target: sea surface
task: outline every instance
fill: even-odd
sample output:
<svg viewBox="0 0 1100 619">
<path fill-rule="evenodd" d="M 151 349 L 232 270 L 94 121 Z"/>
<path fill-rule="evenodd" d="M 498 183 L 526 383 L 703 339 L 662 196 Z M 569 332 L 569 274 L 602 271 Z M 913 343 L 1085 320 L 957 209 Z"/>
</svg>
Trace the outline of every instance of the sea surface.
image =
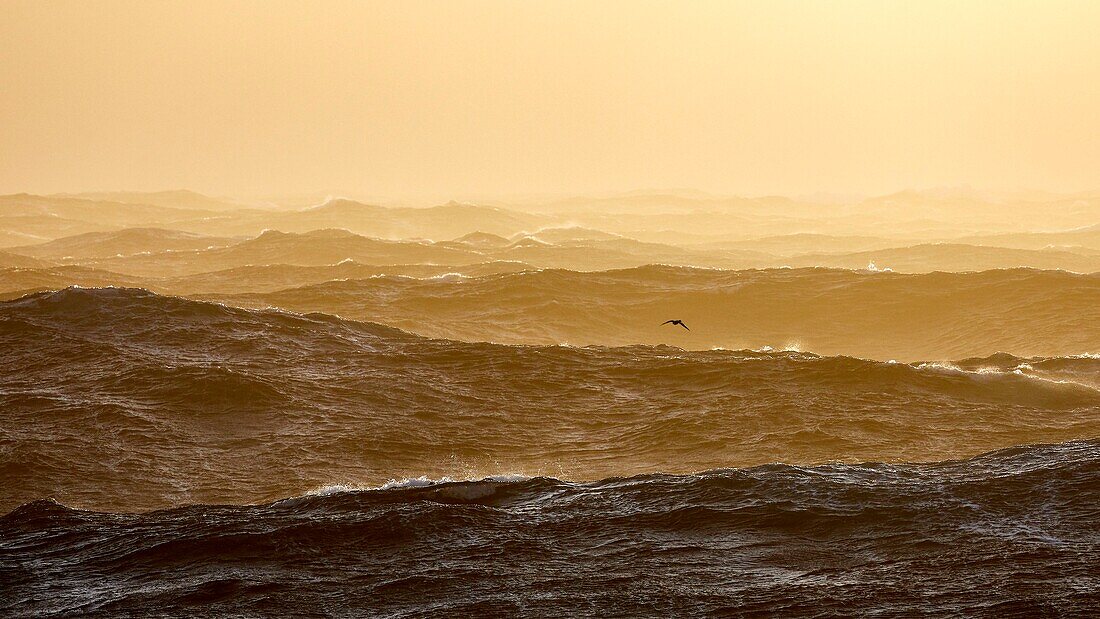
<svg viewBox="0 0 1100 619">
<path fill-rule="evenodd" d="M 274 309 L 245 309 L 124 288 L 67 289 L 0 302 L 0 514 L 0 616 L 773 616 L 1096 616 L 1100 611 L 1100 358 L 1087 350 L 1043 357 L 995 351 L 965 358 L 884 360 L 771 348 L 695 350 L 669 345 L 589 346 L 500 344 L 428 338 L 385 325 Z"/>
</svg>

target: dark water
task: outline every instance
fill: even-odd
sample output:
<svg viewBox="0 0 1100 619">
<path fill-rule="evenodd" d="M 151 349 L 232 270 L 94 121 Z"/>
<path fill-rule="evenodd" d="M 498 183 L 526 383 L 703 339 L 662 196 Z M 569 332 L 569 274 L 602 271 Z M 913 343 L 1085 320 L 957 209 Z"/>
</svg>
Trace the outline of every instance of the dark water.
<svg viewBox="0 0 1100 619">
<path fill-rule="evenodd" d="M 1094 616 L 1100 608 L 1100 358 L 1089 354 L 1025 358 L 1003 353 L 949 362 L 893 363 L 791 351 L 691 351 L 665 346 L 598 347 L 514 346 L 426 339 L 393 328 L 332 317 L 239 309 L 125 289 L 69 290 L 0 303 L 0 512 L 11 512 L 0 520 L 0 616 L 226 616 L 559 616 Z"/>
<path fill-rule="evenodd" d="M 1100 443 L 1074 442 L 1057 445 L 1015 448 L 969 460 L 925 465 L 832 465 L 813 467 L 774 465 L 682 476 L 650 475 L 577 484 L 549 478 L 447 483 L 299 497 L 259 506 L 193 506 L 138 515 L 116 515 L 71 510 L 46 500 L 27 504 L 0 520 L 1 611 L 14 616 L 123 614 L 222 615 L 537 616 L 571 614 L 606 616 L 668 615 L 791 616 L 1094 616 L 1100 609 Z"/>
</svg>

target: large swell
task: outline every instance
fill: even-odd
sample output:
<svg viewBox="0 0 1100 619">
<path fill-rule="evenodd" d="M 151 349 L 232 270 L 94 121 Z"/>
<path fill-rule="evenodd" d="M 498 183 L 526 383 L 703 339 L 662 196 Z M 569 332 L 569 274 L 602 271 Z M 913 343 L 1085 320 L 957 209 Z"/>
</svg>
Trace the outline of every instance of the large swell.
<svg viewBox="0 0 1100 619">
<path fill-rule="evenodd" d="M 1001 350 L 1024 356 L 1061 356 L 1100 351 L 1100 275 L 1018 269 L 963 273 L 908 274 L 811 268 L 729 271 L 652 265 L 631 269 L 597 272 L 550 270 L 435 280 L 389 277 L 335 281 L 266 293 L 212 295 L 233 304 L 272 305 L 296 311 L 319 311 L 356 319 L 374 320 L 432 337 L 517 344 L 634 345 L 673 344 L 686 349 L 787 347 L 793 345 L 822 354 L 898 360 L 945 359 L 988 355 Z M 668 318 L 683 319 L 692 329 L 658 328 Z"/>
<path fill-rule="evenodd" d="M 0 303 L 0 512 L 0 597 L 0 614 L 16 616 L 132 615 L 507 616 L 525 615 L 904 616 L 1091 616 L 1100 611 L 1100 443 L 1100 354 L 1018 357 L 1007 353 L 903 363 L 779 350 L 688 350 L 666 346 L 589 347 L 504 345 L 423 338 L 394 328 L 324 315 L 241 309 L 128 289 L 71 289 Z"/>
<path fill-rule="evenodd" d="M 49 501 L 30 502 L 0 520 L 0 612 L 12 616 L 134 615 L 493 616 L 831 616 L 1088 617 L 1100 611 L 1100 444 L 1092 440 L 1014 448 L 967 460 L 932 464 L 835 464 L 812 467 L 774 465 L 682 475 L 646 475 L 584 483 L 539 478 L 403 484 L 384 489 L 320 493 L 253 506 L 192 506 L 137 515 L 117 515 L 73 510 Z"/>
<path fill-rule="evenodd" d="M 661 472 L 678 473 L 779 462 L 804 465 L 835 461 L 925 462 L 959 458 L 1019 444 L 1059 442 L 1100 437 L 1100 357 L 1021 358 L 1003 354 L 949 362 L 898 363 L 780 351 L 690 351 L 664 346 L 608 348 L 512 346 L 427 339 L 387 327 L 315 315 L 237 309 L 127 289 L 71 289 L 0 304 L 0 510 L 48 496 L 75 507 L 126 512 L 190 504 L 263 502 L 331 485 L 367 487 L 422 475 L 463 479 L 506 473 L 583 480 Z"/>
</svg>

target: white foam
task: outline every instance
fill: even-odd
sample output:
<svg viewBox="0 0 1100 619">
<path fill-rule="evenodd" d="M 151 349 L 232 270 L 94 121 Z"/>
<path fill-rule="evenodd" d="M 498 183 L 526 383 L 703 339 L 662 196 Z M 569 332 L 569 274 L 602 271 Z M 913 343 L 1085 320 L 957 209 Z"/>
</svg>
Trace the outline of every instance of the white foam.
<svg viewBox="0 0 1100 619">
<path fill-rule="evenodd" d="M 1059 385 L 1087 389 L 1100 392 L 1100 387 L 1078 381 L 1049 378 L 1026 372 L 1032 369 L 1030 365 L 1024 364 L 1019 365 L 1009 370 L 1004 370 L 994 367 L 980 367 L 973 370 L 967 370 L 949 362 L 940 362 L 918 363 L 912 366 L 916 369 L 949 374 L 954 374 L 975 377 L 1018 377 L 1051 385 Z"/>
<path fill-rule="evenodd" d="M 502 474 L 485 477 L 482 481 L 488 481 L 502 483 L 510 483 L 523 482 L 532 479 L 532 477 L 527 475 L 512 473 L 514 474 Z"/>
<path fill-rule="evenodd" d="M 421 476 L 414 478 L 407 478 L 400 480 L 392 479 L 380 486 L 369 489 L 376 490 L 386 490 L 408 488 L 419 488 L 453 482 L 455 480 L 449 477 L 442 477 L 438 479 L 432 479 L 426 476 Z"/>
<path fill-rule="evenodd" d="M 483 485 L 487 483 L 515 483 L 530 480 L 532 476 L 515 473 L 507 473 L 475 478 L 457 479 L 447 476 L 432 478 L 425 475 L 413 478 L 392 479 L 378 486 L 369 486 L 350 484 L 338 484 L 328 485 L 309 490 L 303 494 L 307 496 L 328 496 L 347 492 L 378 491 L 404 489 L 425 488 L 447 484 L 456 483 L 468 484 L 468 488 L 474 496 L 470 498 L 476 498 L 485 494 Z M 456 490 L 460 494 L 464 493 L 460 490 Z"/>
<path fill-rule="evenodd" d="M 359 491 L 368 489 L 363 487 L 350 485 L 328 485 L 322 487 L 310 490 L 305 493 L 306 496 L 328 496 L 336 494 Z"/>
<path fill-rule="evenodd" d="M 803 352 L 802 347 L 802 342 L 797 340 L 792 340 L 780 347 L 774 347 L 770 345 L 764 345 L 759 348 L 753 349 L 749 349 L 753 352 L 762 353 L 789 352 L 795 352 L 799 353 Z"/>
<path fill-rule="evenodd" d="M 469 276 L 455 272 L 450 272 L 425 278 L 430 281 L 451 282 L 457 282 L 469 279 L 471 279 Z"/>
<path fill-rule="evenodd" d="M 964 374 L 968 372 L 949 362 L 943 361 L 939 361 L 935 362 L 931 362 L 919 363 L 913 366 L 917 369 L 935 371 L 947 373 L 957 373 Z"/>
</svg>

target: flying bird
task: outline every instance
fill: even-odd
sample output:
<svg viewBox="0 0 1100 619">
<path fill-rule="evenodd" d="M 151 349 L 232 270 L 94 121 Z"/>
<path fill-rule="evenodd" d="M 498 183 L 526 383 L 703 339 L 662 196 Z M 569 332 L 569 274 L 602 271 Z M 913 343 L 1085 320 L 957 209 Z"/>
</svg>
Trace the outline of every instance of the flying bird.
<svg viewBox="0 0 1100 619">
<path fill-rule="evenodd" d="M 669 324 L 678 325 L 685 329 L 690 331 L 689 327 L 681 320 L 677 319 L 674 319 L 666 321 L 661 325 Z"/>
</svg>

